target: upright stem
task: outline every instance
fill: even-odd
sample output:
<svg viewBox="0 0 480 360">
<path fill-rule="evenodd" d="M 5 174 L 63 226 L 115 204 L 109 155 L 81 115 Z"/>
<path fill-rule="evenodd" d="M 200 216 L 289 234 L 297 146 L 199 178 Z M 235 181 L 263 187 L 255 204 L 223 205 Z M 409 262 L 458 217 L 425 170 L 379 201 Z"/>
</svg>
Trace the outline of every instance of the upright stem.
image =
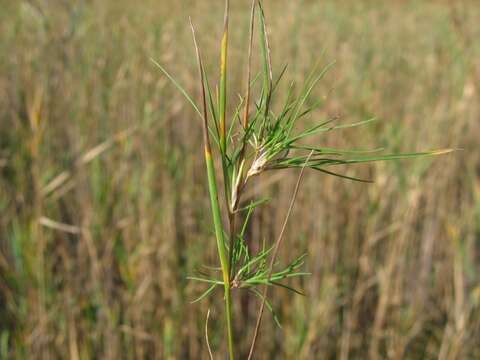
<svg viewBox="0 0 480 360">
<path fill-rule="evenodd" d="M 220 147 L 222 159 L 222 167 L 224 180 L 226 209 L 228 213 L 228 219 L 230 227 L 229 237 L 230 251 L 227 261 L 227 272 L 224 271 L 224 282 L 230 284 L 230 270 L 232 259 L 235 236 L 234 232 L 235 224 L 235 215 L 229 201 L 230 197 L 230 178 L 228 169 L 227 158 L 226 118 L 227 94 L 227 73 L 228 51 L 228 38 L 229 16 L 229 0 L 225 0 L 224 25 L 224 30 L 221 43 L 220 85 L 219 98 L 220 130 Z M 230 359 L 233 359 L 233 330 L 231 324 L 228 325 L 229 349 Z M 225 292 L 225 298 L 227 309 L 227 319 L 232 316 L 231 313 L 230 287 L 229 287 L 227 296 L 227 289 Z"/>
<path fill-rule="evenodd" d="M 247 131 L 249 118 L 250 90 L 252 59 L 253 35 L 254 27 L 255 5 L 257 0 L 252 0 L 250 22 L 250 30 L 248 52 L 247 78 L 246 85 L 246 89 L 245 106 L 243 118 L 243 125 L 244 131 Z M 235 219 L 237 210 L 241 195 L 241 189 L 244 177 L 242 167 L 242 163 L 245 158 L 245 152 L 246 142 L 244 139 L 238 161 L 238 165 L 240 173 L 239 175 L 240 179 L 237 184 L 234 184 L 235 188 L 231 189 L 236 193 L 236 201 L 232 202 L 230 216 L 230 243 L 231 249 L 234 249 L 236 239 L 235 238 Z M 234 277 L 235 267 L 232 263 L 233 257 L 233 250 L 231 250 L 229 263 L 230 265 L 231 277 Z"/>
<path fill-rule="evenodd" d="M 265 96 L 264 115 L 265 119 L 268 119 L 271 98 L 272 92 L 272 88 L 273 78 L 271 61 L 270 50 L 268 39 L 267 29 L 265 21 L 265 15 L 262 3 L 261 1 L 258 2 L 260 15 L 260 44 L 263 61 L 263 66 L 264 70 L 263 79 L 262 100 Z M 264 124 L 268 122 L 266 120 L 262 125 L 260 132 L 260 137 L 262 137 L 265 130 Z"/>
<path fill-rule="evenodd" d="M 220 86 L 220 146 L 222 158 L 222 166 L 225 188 L 225 198 L 227 210 L 230 214 L 231 210 L 229 204 L 229 187 L 230 181 L 227 166 L 226 116 L 227 88 L 227 67 L 228 45 L 228 27 L 229 5 L 229 0 L 225 0 L 224 30 L 221 47 L 221 63 Z M 230 360 L 234 360 L 233 326 L 232 328 L 232 307 L 230 283 L 230 256 L 226 255 L 225 242 L 223 238 L 223 229 L 220 229 L 221 234 L 217 234 L 217 242 L 220 235 L 221 236 L 224 250 L 222 265 L 223 278 L 225 289 L 225 301 L 227 325 L 228 347 Z M 233 252 L 234 235 L 230 233 L 230 252 Z M 229 215 L 230 229 L 234 228 L 234 215 Z M 220 215 L 220 209 L 217 195 L 217 211 L 219 217 Z"/>
<path fill-rule="evenodd" d="M 257 0 L 252 0 L 250 22 L 250 30 L 248 52 L 247 77 L 246 84 L 246 88 L 245 105 L 243 119 L 243 126 L 245 133 L 248 129 L 249 118 L 250 94 L 251 70 L 252 66 L 252 57 L 253 37 L 254 27 L 255 9 L 255 5 Z M 239 164 L 241 164 L 245 157 L 245 151 L 246 141 L 244 140 L 242 147 L 240 156 L 239 160 Z M 242 182 L 240 180 L 239 184 Z M 241 176 L 243 177 L 243 173 Z"/>
<path fill-rule="evenodd" d="M 228 27 L 229 5 L 229 0 L 226 0 L 225 3 L 224 26 L 224 30 L 221 45 L 220 84 L 219 98 L 220 126 L 220 146 L 223 156 L 226 152 L 226 113 L 227 91 L 227 66 L 228 44 Z"/>
<path fill-rule="evenodd" d="M 208 131 L 208 116 L 204 80 L 204 70 L 198 45 L 196 40 L 194 27 L 191 23 L 192 32 L 197 56 L 200 77 L 203 109 L 203 132 L 205 157 L 212 213 L 214 224 L 218 252 L 220 260 L 224 284 L 225 302 L 225 308 L 227 331 L 229 356 L 231 360 L 234 360 L 234 355 L 232 317 L 232 307 L 230 281 L 230 266 L 228 256 L 228 251 L 226 247 L 223 229 L 220 204 L 219 203 L 215 171 Z"/>
<path fill-rule="evenodd" d="M 224 285 L 225 299 L 225 307 L 227 328 L 228 344 L 229 355 L 231 360 L 234 360 L 234 351 L 232 319 L 232 307 L 230 283 L 230 276 L 229 263 L 225 243 L 219 203 L 218 198 L 218 192 L 215 177 L 215 171 L 213 161 L 210 150 L 206 146 L 205 151 L 205 156 L 207 167 L 208 180 L 212 211 L 213 218 L 217 243 L 218 252 L 221 264 Z"/>
<path fill-rule="evenodd" d="M 227 73 L 228 51 L 228 38 L 229 16 L 229 0 L 225 0 L 224 29 L 221 44 L 220 82 L 219 98 L 220 132 L 219 136 L 220 140 L 220 149 L 224 182 L 225 200 L 227 210 L 231 215 L 230 196 L 230 179 L 227 161 L 227 156 L 226 119 L 227 95 Z M 232 243 L 232 239 L 230 239 L 230 243 Z M 229 216 L 229 222 L 230 220 L 230 214 Z"/>
</svg>

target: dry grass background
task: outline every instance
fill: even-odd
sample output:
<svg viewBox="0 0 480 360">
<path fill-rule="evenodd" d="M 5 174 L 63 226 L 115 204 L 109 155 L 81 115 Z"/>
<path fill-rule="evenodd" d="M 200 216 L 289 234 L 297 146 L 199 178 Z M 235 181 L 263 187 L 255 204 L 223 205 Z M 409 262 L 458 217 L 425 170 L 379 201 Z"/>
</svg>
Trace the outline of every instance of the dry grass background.
<svg viewBox="0 0 480 360">
<path fill-rule="evenodd" d="M 194 52 L 187 24 L 189 14 L 196 23 L 210 70 L 215 71 L 223 8 L 220 1 L 85 1 L 0 0 L 0 358 L 79 359 L 159 358 L 164 359 L 207 358 L 203 329 L 207 308 L 213 309 L 210 325 L 211 341 L 218 354 L 223 351 L 221 299 L 189 304 L 203 288 L 184 279 L 202 264 L 214 262 L 216 251 L 210 223 L 201 145 L 200 124 L 187 104 L 150 61 L 151 56 L 166 66 L 190 92 L 198 96 Z M 338 62 L 316 91 L 326 104 L 315 116 L 357 121 L 375 116 L 382 120 L 366 129 L 346 131 L 318 139 L 324 145 L 351 147 L 383 147 L 403 151 L 450 147 L 464 150 L 441 158 L 362 166 L 355 174 L 377 179 L 374 185 L 348 183 L 339 179 L 308 174 L 291 221 L 283 250 L 286 258 L 308 251 L 307 268 L 313 275 L 292 284 L 305 290 L 307 297 L 293 297 L 277 289 L 272 294 L 284 329 L 278 331 L 272 321 L 264 321 L 257 358 L 346 359 L 469 359 L 480 358 L 480 153 L 478 149 L 480 136 L 480 7 L 473 1 L 274 1 L 266 1 L 274 60 L 278 70 L 287 61 L 291 77 L 301 82 L 316 60 Z M 260 213 L 249 230 L 253 239 L 273 241 L 286 210 L 295 179 L 294 171 L 280 184 L 275 177 L 263 176 L 256 186 L 266 187 L 275 200 Z M 242 89 L 247 41 L 248 0 L 233 3 L 231 62 L 239 69 L 228 82 L 232 91 Z M 248 346 L 258 300 L 246 298 L 236 305 L 236 323 L 243 351 Z"/>
</svg>

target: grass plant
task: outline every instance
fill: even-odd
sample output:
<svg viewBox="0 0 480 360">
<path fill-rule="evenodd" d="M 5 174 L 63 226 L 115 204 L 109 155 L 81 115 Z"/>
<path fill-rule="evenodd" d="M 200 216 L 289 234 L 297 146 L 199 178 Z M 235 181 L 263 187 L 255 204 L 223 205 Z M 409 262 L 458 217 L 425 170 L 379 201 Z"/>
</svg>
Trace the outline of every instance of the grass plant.
<svg viewBox="0 0 480 360">
<path fill-rule="evenodd" d="M 315 102 L 311 107 L 311 93 L 333 64 L 329 64 L 321 68 L 316 65 L 297 94 L 294 81 L 289 84 L 286 96 L 279 92 L 279 84 L 286 75 L 286 66 L 274 79 L 265 13 L 261 0 L 252 1 L 247 61 L 248 65 L 244 96 L 239 95 L 239 102 L 233 115 L 227 121 L 228 77 L 228 59 L 229 1 L 225 0 L 224 30 L 221 43 L 219 94 L 216 100 L 204 67 L 201 51 L 192 22 L 191 27 L 198 65 L 201 100 L 200 107 L 166 69 L 156 62 L 161 71 L 168 77 L 193 106 L 202 120 L 205 159 L 213 222 L 222 277 L 210 276 L 193 276 L 188 278 L 210 285 L 197 300 L 201 300 L 212 294 L 219 285 L 224 289 L 226 329 L 229 358 L 235 359 L 235 344 L 233 322 L 232 290 L 238 289 L 247 290 L 260 298 L 261 302 L 250 348 L 248 358 L 253 357 L 265 304 L 274 314 L 274 310 L 268 301 L 268 288 L 272 286 L 280 287 L 298 294 L 302 293 L 283 282 L 290 278 L 308 275 L 302 268 L 305 260 L 305 254 L 300 255 L 286 267 L 281 267 L 277 257 L 284 232 L 300 187 L 300 181 L 306 168 L 328 175 L 335 176 L 352 181 L 367 182 L 372 181 L 344 174 L 334 169 L 340 165 L 350 165 L 374 162 L 415 158 L 450 153 L 451 149 L 409 153 L 384 154 L 382 149 L 350 150 L 308 145 L 308 139 L 316 135 L 369 124 L 376 119 L 347 124 L 335 124 L 336 119 L 326 119 L 306 128 L 298 125 L 306 116 L 314 114 L 321 102 Z M 267 245 L 257 253 L 252 252 L 245 237 L 245 232 L 255 209 L 264 204 L 265 200 L 259 199 L 244 204 L 241 200 L 244 189 L 259 175 L 268 171 L 276 171 L 296 168 L 301 170 L 279 237 L 273 245 Z M 261 67 L 259 74 L 251 82 L 254 26 L 256 19 Z M 217 177 L 221 177 L 224 187 L 225 211 L 223 215 L 217 185 Z M 217 154 L 222 170 L 220 174 L 216 171 L 214 158 Z M 253 99 L 253 109 L 249 109 L 253 90 L 258 90 Z M 243 218 L 243 224 L 236 230 L 237 218 Z M 260 88 L 255 87 L 258 77 L 262 80 Z"/>
<path fill-rule="evenodd" d="M 230 173 L 225 183 L 217 127 L 220 123 L 220 65 L 225 10 L 223 1 L 112 0 L 90 1 L 19 0 L 2 2 L 0 18 L 0 359 L 167 359 L 228 358 L 228 347 L 223 276 L 210 204 L 202 132 L 204 118 L 198 69 L 187 13 L 194 19 L 204 72 L 210 143 L 217 185 L 224 248 L 229 265 L 234 354 L 237 359 L 248 358 L 265 290 L 264 309 L 252 358 L 259 359 L 480 359 L 480 151 L 480 78 L 479 5 L 475 2 L 393 1 L 264 1 L 272 74 L 264 75 L 259 6 L 251 23 L 251 1 L 230 1 L 226 77 L 225 136 L 227 158 L 242 158 L 243 181 L 256 158 L 253 135 L 244 143 L 244 132 L 254 120 L 257 131 L 264 115 L 257 115 L 263 88 L 271 85 L 270 122 L 281 116 L 290 87 L 291 102 L 299 98 L 316 62 L 319 76 L 330 60 L 336 59 L 305 101 L 303 109 L 318 107 L 296 121 L 289 138 L 328 121 L 323 130 L 296 141 L 298 147 L 275 154 L 259 174 L 251 175 L 245 185 Z M 331 160 L 349 160 L 433 148 L 463 148 L 462 153 L 434 158 L 322 165 L 311 147 L 348 150 L 379 148 L 377 152 L 324 155 Z M 150 60 L 153 56 L 171 74 L 196 106 L 191 106 Z M 309 168 L 316 163 L 320 169 L 375 184 L 346 179 Z M 238 208 L 231 227 L 229 202 Z M 312 275 L 285 276 L 285 270 Z M 277 132 L 273 141 L 288 145 Z"/>
</svg>

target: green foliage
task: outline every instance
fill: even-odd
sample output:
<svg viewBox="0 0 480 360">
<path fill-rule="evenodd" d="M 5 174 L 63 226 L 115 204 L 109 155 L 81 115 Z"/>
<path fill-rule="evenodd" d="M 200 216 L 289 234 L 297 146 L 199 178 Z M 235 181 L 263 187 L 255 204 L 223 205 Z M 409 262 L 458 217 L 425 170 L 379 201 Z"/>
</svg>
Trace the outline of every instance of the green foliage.
<svg viewBox="0 0 480 360">
<path fill-rule="evenodd" d="M 203 113 L 185 90 L 159 63 L 155 63 L 180 91 L 203 120 L 206 160 L 211 202 L 223 279 L 212 277 L 189 277 L 189 279 L 211 284 L 209 288 L 193 302 L 200 301 L 213 294 L 218 284 L 225 287 L 227 325 L 230 356 L 233 360 L 231 317 L 231 289 L 248 289 L 261 296 L 263 304 L 269 300 L 255 288 L 261 285 L 281 287 L 297 294 L 302 293 L 281 281 L 294 277 L 308 275 L 300 270 L 304 263 L 305 255 L 300 256 L 283 269 L 273 269 L 276 264 L 274 246 L 252 255 L 245 237 L 245 230 L 255 209 L 262 205 L 262 201 L 250 203 L 246 217 L 239 233 L 235 232 L 235 219 L 238 214 L 242 192 L 251 178 L 266 171 L 299 168 L 308 168 L 330 175 L 356 181 L 368 181 L 334 172 L 326 168 L 337 165 L 349 165 L 381 161 L 406 159 L 449 153 L 449 149 L 413 153 L 379 154 L 383 149 L 361 150 L 339 149 L 307 145 L 307 140 L 317 135 L 337 130 L 369 124 L 373 119 L 351 124 L 332 125 L 333 119 L 322 121 L 311 127 L 298 126 L 302 119 L 315 111 L 321 102 L 312 102 L 317 105 L 308 107 L 313 89 L 324 77 L 333 64 L 329 64 L 318 71 L 316 66 L 297 95 L 294 91 L 295 83 L 291 81 L 284 104 L 277 110 L 272 106 L 280 96 L 278 85 L 286 73 L 286 65 L 274 83 L 263 1 L 253 2 L 251 31 L 253 27 L 255 9 L 258 5 L 259 20 L 258 29 L 260 49 L 262 87 L 254 99 L 254 110 L 250 111 L 248 107 L 252 84 L 248 80 L 245 98 L 241 98 L 231 119 L 228 132 L 226 131 L 227 73 L 228 21 L 229 2 L 226 0 L 225 27 L 221 47 L 220 82 L 218 86 L 220 90 L 219 103 L 215 102 L 192 26 L 200 73 Z M 229 236 L 224 236 L 222 225 L 214 165 L 211 156 L 209 134 L 212 134 L 222 166 L 225 189 L 224 195 L 228 212 L 225 216 L 229 220 L 230 230 Z M 240 111 L 245 105 L 245 122 L 240 121 Z M 248 75 L 250 81 L 251 64 L 249 60 Z M 209 116 L 213 119 L 213 124 L 207 120 Z M 267 307 L 273 311 L 268 302 Z"/>
</svg>

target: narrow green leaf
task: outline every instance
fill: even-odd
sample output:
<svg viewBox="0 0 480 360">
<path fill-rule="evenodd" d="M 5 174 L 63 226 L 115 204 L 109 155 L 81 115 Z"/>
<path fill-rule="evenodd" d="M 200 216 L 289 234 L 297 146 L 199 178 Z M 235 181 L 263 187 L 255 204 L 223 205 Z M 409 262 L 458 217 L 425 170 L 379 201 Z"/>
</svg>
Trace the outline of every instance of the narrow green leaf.
<svg viewBox="0 0 480 360">
<path fill-rule="evenodd" d="M 204 117 L 203 116 L 201 112 L 195 103 L 190 96 L 182 86 L 167 72 L 165 68 L 153 59 L 150 60 L 163 72 L 163 73 L 177 88 L 184 96 L 192 106 L 197 113 L 202 119 Z"/>
<path fill-rule="evenodd" d="M 214 289 L 215 289 L 218 284 L 214 284 L 208 288 L 203 294 L 196 299 L 190 302 L 192 303 L 192 304 L 200 301 L 207 297 L 210 293 L 212 293 Z"/>
<path fill-rule="evenodd" d="M 282 328 L 281 324 L 274 310 L 272 305 L 268 299 L 265 299 L 265 304 L 272 315 L 275 322 L 280 329 Z M 253 288 L 251 288 L 248 290 L 254 293 L 254 294 L 260 298 L 260 300 L 263 300 L 263 295 L 257 290 Z"/>
</svg>

